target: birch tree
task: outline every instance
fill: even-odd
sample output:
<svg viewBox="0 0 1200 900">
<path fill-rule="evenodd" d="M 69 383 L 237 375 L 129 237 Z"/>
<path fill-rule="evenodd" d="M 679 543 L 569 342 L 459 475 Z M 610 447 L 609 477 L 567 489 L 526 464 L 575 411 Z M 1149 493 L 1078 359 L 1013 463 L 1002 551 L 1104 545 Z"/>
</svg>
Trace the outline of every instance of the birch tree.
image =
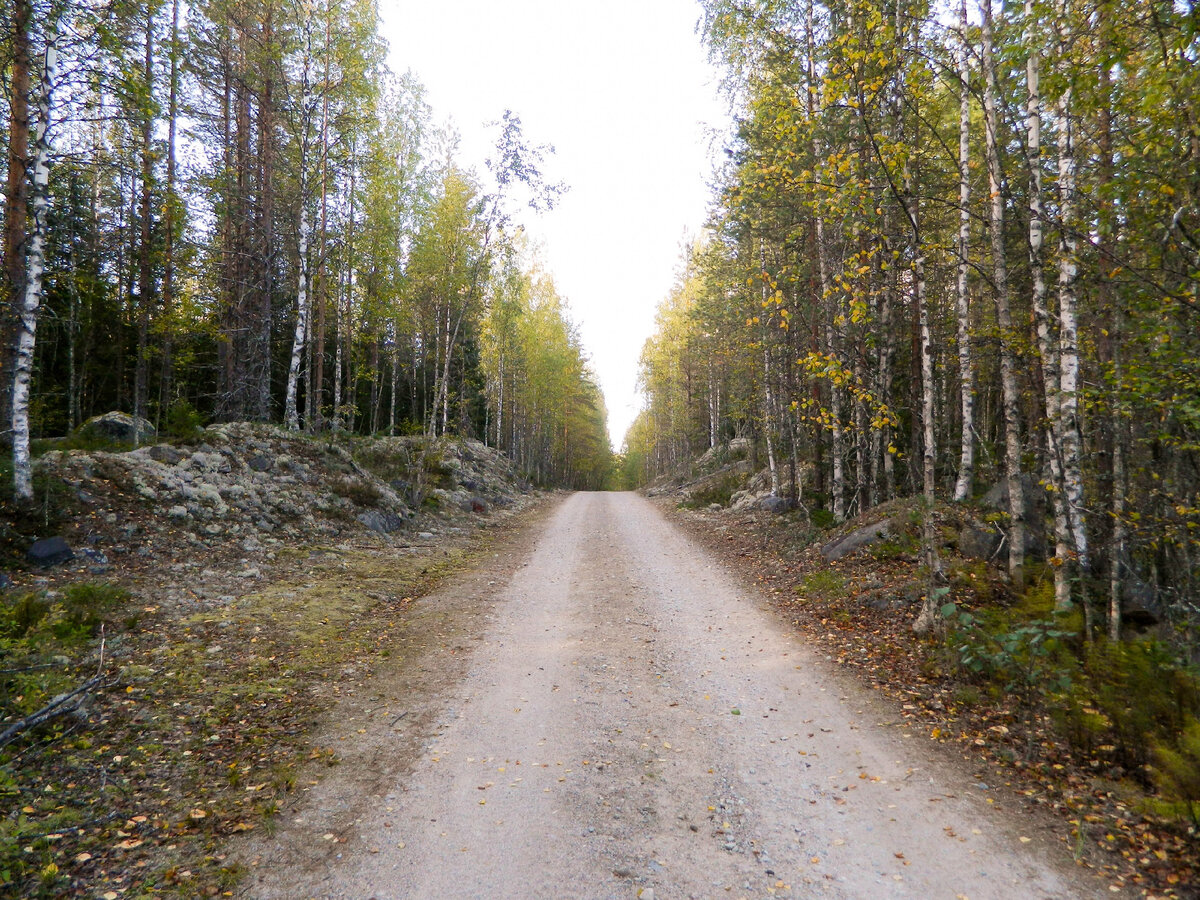
<svg viewBox="0 0 1200 900">
<path fill-rule="evenodd" d="M 30 453 L 30 392 L 39 308 L 42 301 L 49 200 L 49 167 L 52 150 L 51 135 L 51 114 L 58 71 L 57 46 L 61 11 L 56 4 L 51 7 L 43 31 L 43 63 L 36 89 L 36 124 L 31 164 L 32 174 L 31 190 L 32 224 L 28 244 L 23 301 L 20 309 L 13 377 L 12 408 L 14 496 L 18 503 L 31 503 L 33 499 L 32 467 Z"/>
</svg>

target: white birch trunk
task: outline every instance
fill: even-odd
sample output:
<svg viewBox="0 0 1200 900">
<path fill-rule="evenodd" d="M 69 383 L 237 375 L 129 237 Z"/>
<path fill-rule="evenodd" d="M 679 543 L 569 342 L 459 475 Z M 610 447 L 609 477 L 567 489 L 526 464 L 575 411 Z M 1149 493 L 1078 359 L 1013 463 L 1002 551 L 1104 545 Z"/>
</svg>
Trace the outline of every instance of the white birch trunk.
<svg viewBox="0 0 1200 900">
<path fill-rule="evenodd" d="M 937 628 L 938 612 L 934 588 L 944 580 L 936 540 L 934 517 L 936 494 L 936 442 L 934 366 L 934 351 L 928 309 L 924 254 L 919 235 L 919 208 L 911 187 L 911 177 L 906 173 L 906 194 L 913 234 L 912 240 L 914 288 L 914 299 L 918 314 L 920 337 L 922 383 L 922 434 L 923 512 L 922 543 L 930 580 L 921 611 L 913 626 L 914 631 L 923 635 Z"/>
<path fill-rule="evenodd" d="M 52 147 L 49 124 L 54 85 L 57 77 L 57 51 L 58 13 L 55 9 L 46 25 L 46 48 L 37 104 L 38 119 L 36 127 L 32 164 L 33 177 L 31 200 L 33 226 L 27 251 L 25 289 L 18 315 L 18 329 L 13 379 L 12 406 L 14 496 L 17 503 L 31 503 L 33 499 L 32 469 L 30 447 L 29 405 L 38 312 L 42 299 L 49 195 L 48 186 L 49 163 Z"/>
<path fill-rule="evenodd" d="M 1001 332 L 1000 360 L 1003 413 L 1005 428 L 1005 475 L 1009 496 L 1008 573 L 1018 587 L 1023 581 L 1026 525 L 1025 518 L 1026 505 L 1021 468 L 1020 398 L 1014 345 L 1018 339 L 1012 319 L 1004 241 L 1005 212 L 1002 191 L 1003 185 L 998 146 L 997 84 L 993 51 L 993 19 L 990 0 L 983 0 L 982 55 L 984 86 L 985 137 L 990 203 L 991 252 L 997 321 Z"/>
<path fill-rule="evenodd" d="M 1060 382 L 1058 352 L 1053 320 L 1048 305 L 1042 253 L 1044 241 L 1044 216 L 1042 200 L 1040 58 L 1036 49 L 1038 37 L 1034 31 L 1035 18 L 1032 0 L 1026 0 L 1025 9 L 1026 25 L 1025 38 L 1029 53 L 1027 68 L 1026 152 L 1029 175 L 1029 239 L 1032 292 L 1031 304 L 1035 320 L 1046 416 L 1045 434 L 1050 487 L 1055 527 L 1055 585 L 1056 607 L 1064 609 L 1070 606 L 1069 564 L 1070 560 L 1070 531 L 1062 478 L 1059 448 L 1059 429 L 1061 422 L 1059 403 Z"/>
<path fill-rule="evenodd" d="M 292 431 L 298 431 L 300 426 L 297 402 L 299 375 L 308 332 L 309 301 L 308 296 L 308 258 L 309 224 L 306 210 L 303 203 L 304 189 L 302 180 L 298 244 L 299 262 L 296 321 L 285 398 L 285 417 L 287 428 Z"/>
<path fill-rule="evenodd" d="M 1078 273 L 1077 242 L 1074 230 L 1076 195 L 1076 167 L 1072 115 L 1072 89 L 1068 86 L 1056 101 L 1059 205 L 1061 218 L 1058 268 L 1059 380 L 1059 444 L 1064 496 L 1074 554 L 1074 573 L 1082 580 L 1088 572 L 1088 551 L 1081 466 L 1082 441 L 1079 422 L 1078 381 L 1079 362 L 1076 282 Z M 1083 598 L 1087 633 L 1091 634 L 1091 607 Z M 1060 20 L 1064 22 L 1067 11 L 1065 1 L 1060 6 Z"/>
<path fill-rule="evenodd" d="M 959 503 L 969 498 L 974 475 L 974 379 L 970 341 L 970 306 L 968 272 L 968 258 L 970 234 L 970 201 L 969 140 L 970 128 L 968 32 L 967 4 L 964 0 L 960 7 L 960 21 L 959 72 L 961 78 L 959 129 L 959 192 L 960 212 L 958 242 L 957 291 L 957 331 L 961 410 L 961 446 L 959 471 L 954 493 L 954 500 Z"/>
</svg>

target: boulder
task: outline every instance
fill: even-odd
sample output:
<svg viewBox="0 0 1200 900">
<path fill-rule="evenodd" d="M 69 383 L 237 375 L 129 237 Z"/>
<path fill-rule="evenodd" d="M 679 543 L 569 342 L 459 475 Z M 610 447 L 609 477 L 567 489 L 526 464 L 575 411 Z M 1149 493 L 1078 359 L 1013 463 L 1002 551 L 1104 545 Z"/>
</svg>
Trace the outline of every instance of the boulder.
<svg viewBox="0 0 1200 900">
<path fill-rule="evenodd" d="M 403 527 L 405 519 L 393 512 L 377 510 L 368 510 L 357 515 L 356 519 L 371 531 L 384 534 L 389 534 Z"/>
<path fill-rule="evenodd" d="M 1127 571 L 1122 582 L 1123 601 L 1122 606 L 1122 622 L 1140 628 L 1145 628 L 1158 624 L 1162 619 L 1162 607 L 1158 589 L 1127 569 L 1127 565 L 1121 567 Z"/>
<path fill-rule="evenodd" d="M 960 529 L 958 537 L 958 550 L 963 556 L 987 561 L 1000 562 L 1007 560 L 1007 528 L 1000 525 L 985 525 L 971 520 Z M 1045 533 L 1039 521 L 1026 523 L 1024 535 L 1024 548 L 1026 557 L 1032 559 L 1040 559 L 1045 557 L 1046 547 Z"/>
<path fill-rule="evenodd" d="M 74 553 L 65 540 L 60 535 L 36 541 L 27 552 L 27 558 L 30 563 L 42 568 L 49 568 L 60 564 L 74 558 Z"/>
<path fill-rule="evenodd" d="M 765 511 L 777 514 L 781 514 L 787 512 L 792 506 L 790 499 L 772 495 L 760 499 L 758 503 L 759 508 Z"/>
<path fill-rule="evenodd" d="M 961 554 L 966 557 L 990 561 L 997 557 L 1004 545 L 1006 538 L 1003 532 L 998 529 L 971 522 L 963 526 L 959 533 L 958 540 L 958 549 Z"/>
<path fill-rule="evenodd" d="M 78 429 L 78 434 L 97 437 L 110 441 L 127 444 L 143 443 L 156 437 L 156 430 L 148 420 L 118 411 L 114 411 L 87 419 Z"/>
<path fill-rule="evenodd" d="M 247 465 L 251 470 L 260 473 L 269 471 L 274 465 L 272 458 L 264 454 L 260 453 L 255 455 L 248 460 Z"/>
<path fill-rule="evenodd" d="M 181 452 L 172 446 L 159 444 L 148 448 L 147 453 L 154 460 L 169 466 L 174 466 L 185 458 Z"/>
<path fill-rule="evenodd" d="M 821 554 L 828 561 L 832 562 L 857 551 L 871 544 L 884 540 L 891 534 L 891 520 L 884 520 L 877 523 L 862 527 L 828 543 L 821 548 Z"/>
</svg>

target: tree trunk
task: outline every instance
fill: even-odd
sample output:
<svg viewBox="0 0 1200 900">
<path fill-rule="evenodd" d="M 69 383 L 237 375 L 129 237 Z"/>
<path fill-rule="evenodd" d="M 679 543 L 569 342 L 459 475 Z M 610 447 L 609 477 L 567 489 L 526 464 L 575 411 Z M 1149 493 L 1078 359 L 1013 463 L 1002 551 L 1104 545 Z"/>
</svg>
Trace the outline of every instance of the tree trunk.
<svg viewBox="0 0 1200 900">
<path fill-rule="evenodd" d="M 33 178 L 30 194 L 32 205 L 32 225 L 27 256 L 27 272 L 24 284 L 24 298 L 20 312 L 12 390 L 13 469 L 15 501 L 25 504 L 33 502 L 32 468 L 30 454 L 29 405 L 38 312 L 43 292 L 44 256 L 49 206 L 49 160 L 52 149 L 49 122 L 57 71 L 57 51 L 58 11 L 54 8 L 46 25 L 46 49 L 37 105 L 38 113 L 32 162 Z"/>
<path fill-rule="evenodd" d="M 1031 304 L 1035 321 L 1046 416 L 1045 436 L 1052 502 L 1054 513 L 1056 549 L 1054 570 L 1056 607 L 1063 610 L 1070 606 L 1070 527 L 1063 485 L 1059 445 L 1060 411 L 1060 383 L 1058 350 L 1054 333 L 1054 325 L 1048 305 L 1042 255 L 1044 232 L 1042 196 L 1040 60 L 1036 48 L 1038 39 L 1033 29 L 1036 20 L 1031 0 L 1025 0 L 1026 42 L 1029 52 L 1027 63 L 1027 129 L 1026 147 L 1029 176 L 1029 239 L 1032 292 Z"/>
<path fill-rule="evenodd" d="M 1000 363 L 1005 445 L 1005 476 L 1009 497 L 1008 573 L 1018 589 L 1024 581 L 1026 505 L 1021 467 L 1020 395 L 1017 377 L 1016 345 L 1018 338 L 1013 327 L 1005 250 L 1003 180 L 998 145 L 997 85 L 993 49 L 993 18 L 990 0 L 983 0 L 982 57 L 984 84 L 985 140 L 990 201 L 990 228 L 994 299 L 1000 333 Z"/>
<path fill-rule="evenodd" d="M 299 430 L 300 425 L 297 401 L 299 375 L 308 327 L 309 304 L 308 295 L 308 256 L 309 226 L 307 212 L 304 202 L 304 180 L 302 175 L 298 238 L 298 250 L 299 260 L 297 294 L 296 320 L 285 397 L 285 421 L 288 429 L 294 431 Z M 305 163 L 302 157 L 301 166 Z"/>
<path fill-rule="evenodd" d="M 164 331 L 159 386 L 158 420 L 160 425 L 164 414 L 171 401 L 173 362 L 173 332 L 169 321 L 174 305 L 175 249 L 176 210 L 178 101 L 179 75 L 179 12 L 180 0 L 172 0 L 168 118 L 167 176 L 164 219 L 164 265 L 162 295 L 162 317 L 169 322 Z"/>
<path fill-rule="evenodd" d="M 146 108 L 141 111 L 141 172 L 140 233 L 138 257 L 137 347 L 135 365 L 135 381 L 133 410 L 136 422 L 147 416 L 149 357 L 149 327 L 152 298 L 153 261 L 152 252 L 153 131 L 154 41 L 154 4 L 148 4 L 146 10 L 143 77 L 146 94 Z M 135 446 L 141 443 L 141 429 L 135 426 Z"/>
<path fill-rule="evenodd" d="M 957 305 L 957 331 L 961 413 L 961 445 L 959 471 L 954 493 L 954 500 L 961 503 L 970 497 L 974 473 L 974 378 L 970 339 L 970 305 L 969 288 L 970 196 L 969 143 L 970 129 L 968 29 L 967 4 L 964 0 L 960 5 L 959 72 L 961 82 L 959 110 L 959 221 L 956 293 Z M 985 27 L 990 29 L 990 21 Z"/>
<path fill-rule="evenodd" d="M 1092 638 L 1092 609 L 1083 585 L 1089 573 L 1088 550 L 1081 465 L 1082 443 L 1079 416 L 1078 390 L 1079 362 L 1076 282 L 1078 274 L 1077 241 L 1075 232 L 1076 178 L 1072 88 L 1068 85 L 1056 100 L 1059 214 L 1061 218 L 1058 255 L 1059 383 L 1059 432 L 1063 485 L 1073 548 L 1072 572 L 1080 582 L 1080 601 L 1083 605 L 1086 638 Z M 1066 1 L 1061 0 L 1059 10 L 1059 28 L 1068 27 Z M 1067 41 L 1063 39 L 1060 46 L 1065 55 Z"/>
<path fill-rule="evenodd" d="M 9 100 L 10 108 L 3 250 L 4 285 L 3 356 L 4 367 L 3 380 L 6 402 L 0 406 L 3 410 L 0 431 L 6 431 L 11 423 L 13 383 L 17 335 L 21 329 L 21 317 L 25 298 L 26 252 L 30 167 L 29 152 L 30 36 L 32 0 L 12 0 L 12 49 L 9 64 Z"/>
</svg>

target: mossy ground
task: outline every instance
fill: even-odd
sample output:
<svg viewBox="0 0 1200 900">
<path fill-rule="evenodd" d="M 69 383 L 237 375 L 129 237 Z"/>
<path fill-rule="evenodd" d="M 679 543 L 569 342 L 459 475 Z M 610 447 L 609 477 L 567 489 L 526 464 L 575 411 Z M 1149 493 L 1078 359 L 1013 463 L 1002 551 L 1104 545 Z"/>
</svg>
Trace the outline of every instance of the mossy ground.
<svg viewBox="0 0 1200 900">
<path fill-rule="evenodd" d="M 82 717 L 63 718 L 23 736 L 0 753 L 0 794 L 12 813 L 0 820 L 0 884 L 15 897 L 200 897 L 227 894 L 242 874 L 225 851 L 231 835 L 268 830 L 304 768 L 337 765 L 337 752 L 312 743 L 321 716 L 344 690 L 354 690 L 382 665 L 403 666 L 402 648 L 412 602 L 444 578 L 478 560 L 493 538 L 484 532 L 415 547 L 306 545 L 280 551 L 268 578 L 237 598 L 181 615 L 154 602 L 152 584 L 136 585 L 108 615 L 130 626 L 106 629 L 105 679 Z M 64 685 L 82 679 L 97 666 L 98 633 L 66 649 L 88 664 L 52 669 Z"/>
</svg>

